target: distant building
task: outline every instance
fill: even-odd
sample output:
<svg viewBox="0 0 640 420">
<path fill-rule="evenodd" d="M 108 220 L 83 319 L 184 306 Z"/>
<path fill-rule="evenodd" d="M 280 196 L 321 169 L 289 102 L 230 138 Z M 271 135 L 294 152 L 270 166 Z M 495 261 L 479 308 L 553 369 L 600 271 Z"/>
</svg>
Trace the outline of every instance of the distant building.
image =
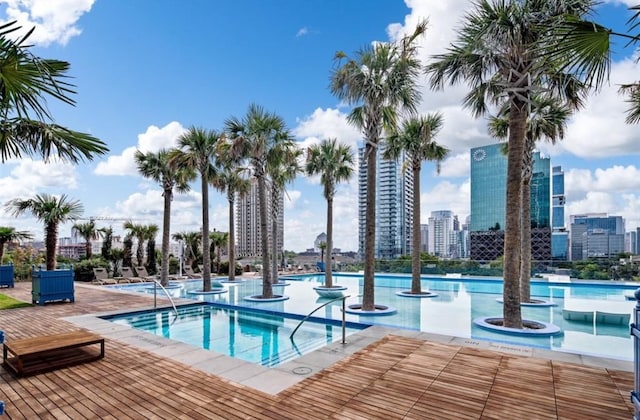
<svg viewBox="0 0 640 420">
<path fill-rule="evenodd" d="M 428 243 L 428 224 L 421 224 L 420 226 L 421 238 L 421 247 L 420 251 L 423 253 L 427 253 L 429 252 Z"/>
<path fill-rule="evenodd" d="M 262 257 L 262 252 L 261 242 L 262 234 L 260 224 L 259 202 L 257 180 L 253 179 L 249 193 L 244 196 L 239 197 L 236 201 L 236 240 L 237 254 L 238 258 Z M 283 226 L 284 216 L 283 211 L 279 212 L 278 219 L 277 243 L 280 250 L 283 246 Z M 270 232 L 272 223 L 271 200 L 272 198 L 270 188 L 267 188 L 267 223 L 268 229 Z M 280 209 L 284 210 L 284 193 L 281 196 L 276 198 L 280 201 Z M 266 235 L 270 235 L 269 231 Z"/>
<path fill-rule="evenodd" d="M 554 166 L 552 170 L 552 230 L 551 243 L 552 259 L 557 260 L 564 261 L 568 260 L 569 254 L 569 234 L 565 222 L 565 209 L 566 199 L 564 187 L 564 173 L 561 166 Z"/>
<path fill-rule="evenodd" d="M 595 213 L 597 214 L 570 215 L 570 259 L 573 261 L 585 260 L 589 258 L 611 258 L 624 251 L 624 236 L 625 232 L 624 223 L 624 219 L 620 216 L 609 216 L 605 213 Z"/>
<path fill-rule="evenodd" d="M 428 248 L 431 254 L 441 258 L 458 258 L 457 239 L 455 226 L 460 226 L 457 222 L 457 217 L 453 215 L 453 212 L 449 210 L 441 210 L 437 211 L 432 211 L 428 221 L 429 230 L 428 241 Z"/>
<path fill-rule="evenodd" d="M 403 163 L 406 157 L 406 152 L 402 152 L 398 160 L 386 160 L 381 157 L 384 151 L 384 144 L 380 144 L 376 156 L 376 210 L 375 223 L 376 227 L 375 240 L 375 257 L 383 259 L 393 259 L 403 255 L 411 255 L 411 228 L 413 220 L 413 173 L 409 170 L 403 170 Z M 367 163 L 364 153 L 366 148 L 359 148 L 359 255 L 364 256 L 365 245 L 364 240 L 365 236 L 367 184 Z"/>
<path fill-rule="evenodd" d="M 314 242 L 314 251 L 316 252 L 320 252 L 321 250 L 321 244 L 325 243 L 324 244 L 326 249 L 327 240 L 327 236 L 325 232 L 323 232 L 317 236 Z"/>
<path fill-rule="evenodd" d="M 625 252 L 628 252 L 632 254 L 638 254 L 637 237 L 637 232 L 635 231 L 630 231 L 625 233 Z"/>
<path fill-rule="evenodd" d="M 485 262 L 494 260 L 504 254 L 504 232 L 505 226 L 507 157 L 502 151 L 504 144 L 500 143 L 471 149 L 471 206 L 470 231 L 470 259 Z M 539 152 L 535 152 L 531 185 L 531 235 L 532 261 L 546 262 L 551 259 L 551 173 L 550 159 L 541 156 Z"/>
</svg>

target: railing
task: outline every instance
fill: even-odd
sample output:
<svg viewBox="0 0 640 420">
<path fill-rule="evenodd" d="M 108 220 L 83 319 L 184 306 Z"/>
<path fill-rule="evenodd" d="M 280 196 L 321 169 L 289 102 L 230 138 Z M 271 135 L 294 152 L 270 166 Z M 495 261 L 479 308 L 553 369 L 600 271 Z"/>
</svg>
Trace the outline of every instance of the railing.
<svg viewBox="0 0 640 420">
<path fill-rule="evenodd" d="M 634 311 L 634 318 L 630 328 L 630 333 L 633 337 L 634 345 L 634 388 L 630 396 L 632 402 L 634 406 L 634 420 L 640 420 L 640 328 L 639 330 L 640 322 L 640 288 L 635 291 L 636 305 Z"/>
<path fill-rule="evenodd" d="M 336 302 L 334 301 L 342 300 L 342 326 L 341 324 L 342 332 L 342 339 L 341 343 L 345 345 L 346 331 L 346 318 L 345 303 L 346 299 L 350 297 L 350 295 L 345 295 L 330 300 L 316 308 L 306 316 L 302 319 L 293 331 L 290 336 L 290 340 L 293 341 L 293 337 L 302 324 L 315 313 L 315 312 L 331 303 Z"/>
<path fill-rule="evenodd" d="M 179 316 L 177 308 L 171 296 L 166 289 L 160 282 L 159 280 L 155 278 L 151 278 L 154 282 L 154 309 L 158 308 L 157 307 L 157 286 L 159 286 L 163 290 L 170 301 L 175 312 L 176 316 L 176 318 Z"/>
</svg>

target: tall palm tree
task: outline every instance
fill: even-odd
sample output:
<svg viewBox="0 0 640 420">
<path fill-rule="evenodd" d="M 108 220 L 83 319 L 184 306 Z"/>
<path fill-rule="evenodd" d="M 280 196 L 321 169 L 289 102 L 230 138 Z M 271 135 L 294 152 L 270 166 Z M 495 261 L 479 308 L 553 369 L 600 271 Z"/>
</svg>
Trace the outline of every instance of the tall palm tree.
<svg viewBox="0 0 640 420">
<path fill-rule="evenodd" d="M 261 297 L 267 299 L 273 298 L 272 277 L 269 268 L 270 256 L 268 240 L 268 225 L 266 184 L 268 177 L 267 168 L 268 158 L 273 151 L 281 148 L 291 140 L 284 119 L 274 113 L 268 112 L 256 104 L 251 104 L 245 116 L 241 119 L 233 116 L 225 121 L 226 132 L 228 132 L 232 142 L 231 150 L 237 160 L 248 160 L 253 176 L 257 179 L 258 188 L 263 276 L 263 288 Z"/>
<path fill-rule="evenodd" d="M 531 302 L 530 290 L 531 260 L 531 184 L 534 160 L 533 155 L 536 142 L 546 139 L 552 143 L 564 138 L 567 121 L 572 111 L 572 107 L 559 103 L 558 99 L 536 95 L 532 99 L 536 104 L 534 108 L 537 112 L 530 114 L 528 122 L 525 142 L 525 154 L 523 162 L 522 189 L 522 233 L 521 254 L 520 297 L 521 302 Z M 503 139 L 508 137 L 508 107 L 503 107 L 498 116 L 492 117 L 489 123 L 489 131 L 492 136 Z"/>
<path fill-rule="evenodd" d="M 77 231 L 80 236 L 85 240 L 86 258 L 91 258 L 92 254 L 92 246 L 91 241 L 99 239 L 101 236 L 101 231 L 96 228 L 95 220 L 90 220 L 89 222 L 81 223 L 75 223 L 73 226 Z"/>
<path fill-rule="evenodd" d="M 13 216 L 17 217 L 29 211 L 33 216 L 45 224 L 46 266 L 46 270 L 54 270 L 56 266 L 56 250 L 58 235 L 58 228 L 59 224 L 69 222 L 81 217 L 83 210 L 82 204 L 76 200 L 69 200 L 65 194 L 58 197 L 44 193 L 35 196 L 29 199 L 14 199 L 7 202 L 5 206 Z"/>
<path fill-rule="evenodd" d="M 169 265 L 170 228 L 171 212 L 171 203 L 173 199 L 174 188 L 180 193 L 186 192 L 190 189 L 188 181 L 193 178 L 193 173 L 184 167 L 180 167 L 170 163 L 169 158 L 169 151 L 163 149 L 156 153 L 150 152 L 144 153 L 138 150 L 134 156 L 139 172 L 145 177 L 153 180 L 159 183 L 163 191 L 162 195 L 164 200 L 163 213 L 162 238 L 162 254 L 160 280 L 163 286 L 168 285 Z"/>
<path fill-rule="evenodd" d="M 131 221 L 126 221 L 123 226 L 123 228 L 129 231 L 128 236 L 135 237 L 137 242 L 136 255 L 136 261 L 139 266 L 142 266 L 144 261 L 144 244 L 146 236 L 146 226 L 141 224 L 135 223 Z"/>
<path fill-rule="evenodd" d="M 470 84 L 471 90 L 464 100 L 464 105 L 472 110 L 475 116 L 486 114 L 490 104 L 508 104 L 509 112 L 505 236 L 504 251 L 503 326 L 522 329 L 523 325 L 520 304 L 520 282 L 522 227 L 521 211 L 522 178 L 527 121 L 530 110 L 533 105 L 531 98 L 538 91 L 549 91 L 560 98 L 564 97 L 564 86 L 555 75 L 564 71 L 579 75 L 586 83 L 599 85 L 607 74 L 609 62 L 605 55 L 593 55 L 597 48 L 566 44 L 567 34 L 560 29 L 567 22 L 584 22 L 595 4 L 590 0 L 578 0 L 570 2 L 558 2 L 554 0 L 478 0 L 473 11 L 467 14 L 457 39 L 444 54 L 437 55 L 427 69 L 432 87 L 441 88 L 446 80 L 453 84 L 464 81 Z"/>
<path fill-rule="evenodd" d="M 180 136 L 178 140 L 178 148 L 172 151 L 170 160 L 179 166 L 188 168 L 193 171 L 199 173 L 201 181 L 202 207 L 202 228 L 203 282 L 203 292 L 211 291 L 212 286 L 209 230 L 209 183 L 214 177 L 217 170 L 213 163 L 217 156 L 218 141 L 222 138 L 222 133 L 192 126 L 188 131 Z M 222 287 L 220 283 L 216 282 L 215 287 Z"/>
<path fill-rule="evenodd" d="M 436 161 L 436 170 L 439 174 L 441 161 L 445 158 L 449 151 L 446 147 L 437 144 L 434 138 L 443 126 L 442 114 L 436 113 L 424 116 L 410 118 L 404 121 L 400 131 L 392 133 L 387 139 L 387 143 L 384 154 L 384 158 L 395 160 L 399 158 L 403 150 L 408 153 L 406 165 L 410 167 L 413 175 L 413 210 L 412 233 L 412 277 L 411 294 L 422 294 L 421 283 L 420 249 L 421 239 L 420 225 L 421 221 L 420 190 L 420 177 L 423 160 Z"/>
<path fill-rule="evenodd" d="M 103 238 L 103 243 L 101 253 L 102 257 L 106 260 L 110 260 L 111 253 L 113 242 L 113 229 L 110 225 L 109 227 L 104 227 L 99 229 L 101 234 Z"/>
<path fill-rule="evenodd" d="M 4 253 L 4 248 L 7 243 L 13 242 L 21 240 L 32 239 L 33 235 L 29 232 L 25 231 L 17 231 L 15 228 L 11 227 L 0 226 L 0 264 L 2 264 Z"/>
<path fill-rule="evenodd" d="M 298 173 L 302 171 L 302 169 L 298 162 L 303 153 L 296 145 L 292 138 L 282 140 L 280 146 L 271 150 L 267 159 L 267 171 L 269 175 L 271 186 L 271 220 L 272 224 L 271 228 L 272 256 L 271 264 L 273 284 L 278 284 L 278 271 L 279 255 L 283 255 L 283 249 L 278 249 L 278 223 L 280 214 L 283 210 L 281 200 L 284 197 L 286 184 L 293 181 Z"/>
<path fill-rule="evenodd" d="M 13 21 L 0 26 L 0 159 L 3 163 L 10 158 L 20 158 L 24 155 L 29 156 L 39 155 L 45 160 L 54 155 L 64 160 L 76 163 L 83 160 L 92 160 L 95 155 L 105 154 L 109 150 L 102 141 L 88 134 L 71 130 L 54 123 L 47 104 L 47 99 L 52 98 L 73 106 L 75 102 L 72 96 L 75 92 L 67 74 L 70 67 L 68 62 L 52 59 L 44 59 L 36 56 L 30 52 L 28 40 L 34 29 L 29 30 L 26 35 L 20 38 L 15 38 L 14 33 L 21 28 Z"/>
<path fill-rule="evenodd" d="M 364 157 L 367 167 L 365 238 L 364 275 L 363 298 L 361 307 L 362 311 L 374 311 L 375 228 L 376 182 L 376 157 L 383 129 L 395 129 L 399 111 L 413 114 L 420 99 L 417 78 L 422 68 L 417 55 L 416 39 L 426 32 L 426 20 L 418 24 L 413 33 L 394 43 L 376 43 L 360 49 L 354 58 L 348 58 L 342 51 L 335 54 L 338 66 L 331 74 L 331 91 L 340 99 L 355 106 L 347 118 L 350 123 L 362 130 L 365 141 Z M 342 58 L 347 58 L 346 62 L 341 62 Z"/>
<path fill-rule="evenodd" d="M 184 245 L 184 256 L 185 260 L 184 263 L 192 268 L 193 268 L 192 263 L 198 258 L 199 254 L 199 250 L 202 236 L 201 232 L 195 231 L 190 232 L 179 232 L 172 235 L 173 239 L 179 241 L 183 241 Z"/>
<path fill-rule="evenodd" d="M 323 187 L 323 195 L 327 202 L 327 212 L 326 229 L 327 237 L 326 241 L 319 244 L 324 257 L 324 248 L 329 249 L 326 253 L 325 270 L 325 281 L 324 286 L 328 288 L 333 287 L 332 278 L 332 262 L 331 257 L 333 246 L 333 203 L 336 191 L 336 185 L 341 182 L 349 180 L 353 174 L 354 156 L 351 148 L 347 145 L 339 144 L 335 138 L 324 139 L 320 144 L 314 144 L 307 149 L 306 162 L 305 170 L 310 176 L 320 174 L 320 181 Z"/>
<path fill-rule="evenodd" d="M 228 256 L 229 266 L 228 281 L 232 282 L 235 281 L 235 267 L 236 263 L 235 252 L 235 235 L 234 206 L 236 195 L 242 197 L 249 193 L 251 186 L 250 182 L 245 175 L 245 169 L 234 165 L 237 163 L 233 161 L 230 151 L 230 143 L 222 141 L 219 150 L 222 162 L 226 163 L 221 168 L 212 181 L 214 188 L 225 193 L 228 203 L 229 236 L 228 245 Z"/>
</svg>

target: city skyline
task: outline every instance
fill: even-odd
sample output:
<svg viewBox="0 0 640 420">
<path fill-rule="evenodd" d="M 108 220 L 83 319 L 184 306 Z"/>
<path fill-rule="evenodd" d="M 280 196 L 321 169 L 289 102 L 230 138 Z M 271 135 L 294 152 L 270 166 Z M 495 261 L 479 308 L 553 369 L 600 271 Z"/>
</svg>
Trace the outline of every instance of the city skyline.
<svg viewBox="0 0 640 420">
<path fill-rule="evenodd" d="M 345 121 L 349 110 L 329 93 L 328 82 L 336 50 L 350 54 L 370 42 L 395 39 L 424 16 L 430 19 L 426 37 L 420 41 L 423 62 L 448 47 L 463 16 L 472 3 L 467 0 L 455 0 L 443 4 L 427 1 L 371 1 L 365 9 L 355 0 L 324 6 L 285 0 L 278 2 L 191 2 L 185 5 L 167 0 L 131 3 L 123 0 L 27 1 L 0 1 L 0 19 L 29 18 L 25 28 L 38 24 L 31 40 L 36 55 L 70 61 L 72 81 L 77 87 L 77 107 L 48 103 L 58 124 L 90 133 L 104 140 L 112 150 L 108 155 L 78 166 L 27 159 L 0 164 L 0 203 L 41 193 L 65 194 L 84 203 L 86 215 L 133 219 L 140 223 L 161 223 L 162 200 L 160 187 L 138 175 L 132 158 L 136 148 L 149 152 L 174 145 L 176 138 L 191 125 L 221 130 L 226 117 L 243 116 L 252 101 L 282 116 L 303 148 L 329 136 L 351 145 L 356 156 L 362 135 Z M 565 171 L 566 215 L 603 212 L 624 217 L 629 231 L 640 225 L 640 169 L 636 163 L 640 146 L 635 137 L 638 127 L 624 124 L 626 104 L 617 91 L 619 84 L 634 81 L 640 67 L 623 41 L 616 42 L 610 83 L 588 101 L 586 108 L 571 119 L 565 139 L 554 146 L 540 143 L 539 150 Z M 439 111 L 444 114 L 444 126 L 436 141 L 452 149 L 438 177 L 433 162 L 423 164 L 421 200 L 422 223 L 433 210 L 452 210 L 463 222 L 470 213 L 469 149 L 497 142 L 488 136 L 485 119 L 474 119 L 460 105 L 467 88 L 458 85 L 435 93 L 424 87 L 420 113 Z M 298 177 L 285 194 L 284 248 L 300 252 L 311 246 L 316 235 L 325 230 L 325 202 L 318 178 Z M 334 213 L 335 248 L 358 250 L 358 177 L 354 175 L 350 182 L 338 185 Z M 200 188 L 196 185 L 189 194 L 176 195 L 173 205 L 172 232 L 200 229 Z M 604 2 L 594 19 L 624 32 L 629 2 Z M 211 189 L 211 229 L 228 231 L 228 209 L 225 197 Z M 41 239 L 43 226 L 31 217 L 16 219 L 0 211 L 0 225 L 31 231 Z M 68 236 L 70 224 L 60 226 L 60 236 Z M 102 226 L 111 224 L 120 232 L 122 223 L 105 221 Z"/>
</svg>

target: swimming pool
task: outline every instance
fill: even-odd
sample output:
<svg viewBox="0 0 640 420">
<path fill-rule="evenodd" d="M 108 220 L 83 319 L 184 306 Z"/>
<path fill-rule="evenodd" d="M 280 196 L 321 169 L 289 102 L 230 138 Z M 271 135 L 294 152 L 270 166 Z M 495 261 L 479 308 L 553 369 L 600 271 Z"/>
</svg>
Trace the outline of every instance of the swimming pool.
<svg viewBox="0 0 640 420">
<path fill-rule="evenodd" d="M 561 351 L 629 360 L 633 360 L 633 345 L 628 325 L 614 325 L 579 322 L 563 319 L 562 309 L 599 311 L 632 314 L 635 301 L 626 299 L 639 285 L 621 283 L 532 281 L 532 297 L 549 300 L 557 305 L 549 307 L 522 307 L 523 318 L 553 323 L 563 330 L 563 334 L 547 337 L 529 337 L 499 334 L 476 326 L 472 321 L 476 318 L 490 316 L 502 316 L 502 304 L 497 300 L 502 297 L 502 283 L 499 279 L 423 277 L 422 288 L 436 292 L 438 296 L 426 299 L 410 298 L 397 296 L 396 292 L 410 288 L 411 278 L 406 275 L 376 275 L 375 286 L 375 300 L 377 304 L 389 305 L 398 309 L 394 314 L 376 317 L 347 314 L 346 319 L 357 323 L 411 329 L 460 337 L 523 345 Z M 288 295 L 289 300 L 274 302 L 252 302 L 244 300 L 246 296 L 261 294 L 261 278 L 248 278 L 240 284 L 225 284 L 226 293 L 213 295 L 193 295 L 188 292 L 202 287 L 201 280 L 186 281 L 177 288 L 169 290 L 174 296 L 247 308 L 257 308 L 283 314 L 295 314 L 302 317 L 326 301 L 316 295 L 312 287 L 323 283 L 323 274 L 291 276 L 280 279 L 287 282 L 288 286 L 274 286 L 274 293 Z M 347 287 L 347 304 L 360 302 L 362 290 L 362 275 L 334 273 L 334 282 Z M 342 318 L 341 305 L 330 305 L 317 312 L 316 316 L 336 320 Z M 118 289 L 147 293 L 154 293 L 146 285 L 116 285 Z"/>
<path fill-rule="evenodd" d="M 328 344 L 342 339 L 342 329 L 338 323 L 315 322 L 311 320 L 306 321 L 290 340 L 290 335 L 301 320 L 262 311 L 246 310 L 209 304 L 195 304 L 197 305 L 180 306 L 177 313 L 170 309 L 113 315 L 102 317 L 115 323 L 125 325 L 157 335 L 268 367 L 272 367 L 296 358 Z M 362 329 L 367 326 L 350 324 L 344 332 L 349 335 Z"/>
</svg>

